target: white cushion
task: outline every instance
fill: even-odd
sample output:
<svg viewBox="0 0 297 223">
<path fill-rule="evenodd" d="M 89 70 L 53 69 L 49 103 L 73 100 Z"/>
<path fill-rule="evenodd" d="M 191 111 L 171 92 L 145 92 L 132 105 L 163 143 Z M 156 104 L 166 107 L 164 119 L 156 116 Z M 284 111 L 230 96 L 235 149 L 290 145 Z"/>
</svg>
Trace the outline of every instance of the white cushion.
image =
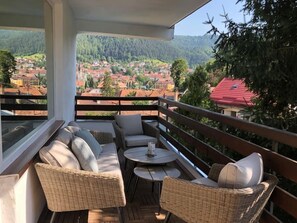
<svg viewBox="0 0 297 223">
<path fill-rule="evenodd" d="M 252 153 L 252 154 L 240 160 L 235 163 L 228 163 L 221 171 L 219 175 L 218 183 L 219 187 L 234 188 L 244 188 L 253 186 L 258 184 L 262 181 L 263 175 L 263 163 L 261 155 L 258 153 Z"/>
<path fill-rule="evenodd" d="M 98 165 L 95 157 L 91 149 L 87 143 L 82 138 L 78 137 L 75 136 L 72 141 L 72 150 L 75 155 L 79 161 L 80 165 L 81 165 L 82 169 L 89 171 L 98 172 Z"/>
<path fill-rule="evenodd" d="M 53 166 L 57 166 L 66 168 L 75 169 L 80 169 L 80 165 L 79 162 L 75 156 L 65 144 L 57 140 L 53 140 L 49 145 L 44 147 L 39 151 L 39 155 L 42 161 Z"/>
<path fill-rule="evenodd" d="M 123 130 L 125 135 L 142 135 L 143 133 L 142 122 L 140 113 L 135 115 L 117 115 L 116 114 L 115 119 L 117 123 Z"/>
<path fill-rule="evenodd" d="M 202 178 L 198 178 L 196 179 L 191 181 L 191 182 L 204 185 L 212 187 L 218 187 L 218 183 L 208 178 L 200 177 Z"/>
<path fill-rule="evenodd" d="M 95 158 L 97 159 L 102 151 L 102 149 L 99 143 L 98 142 L 88 130 L 83 129 L 81 130 L 76 132 L 75 135 L 83 139 L 84 139 L 91 149 L 94 154 Z"/>
</svg>

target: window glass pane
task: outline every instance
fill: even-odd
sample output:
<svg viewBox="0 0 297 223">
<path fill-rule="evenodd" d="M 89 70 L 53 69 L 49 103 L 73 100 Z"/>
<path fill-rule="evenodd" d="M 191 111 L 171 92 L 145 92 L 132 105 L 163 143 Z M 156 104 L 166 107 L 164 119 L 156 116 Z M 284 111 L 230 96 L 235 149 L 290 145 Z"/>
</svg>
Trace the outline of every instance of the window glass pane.
<svg viewBox="0 0 297 223">
<path fill-rule="evenodd" d="M 2 154 L 4 159 L 15 149 L 19 147 L 15 146 L 25 140 L 29 135 L 33 134 L 35 129 L 48 118 L 47 95 L 47 79 L 45 49 L 45 41 L 44 32 L 26 31 L 0 30 L 0 92 L 1 114 Z"/>
</svg>

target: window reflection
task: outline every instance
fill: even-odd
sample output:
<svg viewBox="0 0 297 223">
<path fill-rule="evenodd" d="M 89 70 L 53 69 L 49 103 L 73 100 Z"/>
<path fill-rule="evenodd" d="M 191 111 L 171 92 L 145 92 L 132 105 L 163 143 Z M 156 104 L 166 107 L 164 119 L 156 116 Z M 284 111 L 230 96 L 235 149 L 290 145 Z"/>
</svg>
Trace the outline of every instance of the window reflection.
<svg viewBox="0 0 297 223">
<path fill-rule="evenodd" d="M 47 79 L 45 49 L 45 41 L 44 32 L 28 31 L 0 30 L 0 57 L 0 83 L 1 122 L 2 146 L 2 156 L 4 159 L 31 135 L 34 134 L 34 130 L 46 120 L 48 120 L 47 96 Z"/>
</svg>

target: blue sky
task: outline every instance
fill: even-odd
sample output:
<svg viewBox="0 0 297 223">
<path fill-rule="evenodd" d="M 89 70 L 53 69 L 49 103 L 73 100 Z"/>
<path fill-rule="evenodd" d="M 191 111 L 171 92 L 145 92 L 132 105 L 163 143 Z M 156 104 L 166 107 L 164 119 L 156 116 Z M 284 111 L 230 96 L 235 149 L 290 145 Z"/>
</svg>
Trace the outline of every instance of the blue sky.
<svg viewBox="0 0 297 223">
<path fill-rule="evenodd" d="M 239 12 L 242 8 L 242 3 L 236 4 L 237 0 L 212 0 L 204 6 L 177 24 L 175 26 L 175 35 L 181 35 L 200 36 L 205 34 L 210 29 L 210 25 L 203 24 L 207 19 L 207 13 L 210 17 L 210 18 L 214 17 L 214 22 L 215 26 L 219 28 L 219 30 L 225 30 L 223 22 L 222 24 L 223 19 L 220 15 L 225 11 L 229 16 L 231 18 L 236 22 L 240 22 L 244 21 L 244 17 L 243 12 Z"/>
</svg>

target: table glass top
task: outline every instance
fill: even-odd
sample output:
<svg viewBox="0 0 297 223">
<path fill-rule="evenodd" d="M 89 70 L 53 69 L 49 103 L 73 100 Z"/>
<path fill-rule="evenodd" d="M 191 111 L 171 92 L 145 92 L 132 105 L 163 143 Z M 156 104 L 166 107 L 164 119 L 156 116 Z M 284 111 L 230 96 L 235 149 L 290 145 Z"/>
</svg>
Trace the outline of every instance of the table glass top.
<svg viewBox="0 0 297 223">
<path fill-rule="evenodd" d="M 155 156 L 148 156 L 147 153 L 148 148 L 146 147 L 135 147 L 137 148 L 128 149 L 128 150 L 124 152 L 124 156 L 128 159 L 133 161 L 136 162 L 144 163 L 149 164 L 162 164 L 171 162 L 177 159 L 177 154 L 171 151 L 165 149 L 157 148 L 155 150 Z"/>
</svg>

